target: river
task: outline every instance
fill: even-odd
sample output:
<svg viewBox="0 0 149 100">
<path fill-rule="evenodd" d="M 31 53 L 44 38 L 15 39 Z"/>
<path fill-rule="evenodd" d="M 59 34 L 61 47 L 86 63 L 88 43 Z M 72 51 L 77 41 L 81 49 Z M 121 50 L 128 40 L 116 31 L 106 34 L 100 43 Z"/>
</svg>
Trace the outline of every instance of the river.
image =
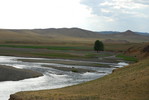
<svg viewBox="0 0 149 100">
<path fill-rule="evenodd" d="M 35 71 L 37 71 L 43 74 L 43 76 L 37 78 L 23 79 L 25 80 L 15 81 L 8 81 L 0 82 L 0 100 L 8 100 L 10 95 L 20 91 L 29 91 L 34 90 L 51 89 L 60 88 L 62 87 L 69 86 L 92 80 L 99 78 L 112 72 L 112 70 L 116 67 L 122 67 L 128 64 L 124 62 L 114 63 L 105 63 L 108 64 L 112 67 L 111 68 L 97 67 L 83 66 L 69 65 L 53 63 L 32 62 L 23 62 L 17 59 L 23 59 L 42 60 L 42 61 L 46 60 L 60 61 L 58 60 L 65 61 L 73 61 L 73 60 L 60 59 L 56 59 L 38 58 L 34 58 L 20 57 L 4 56 L 0 56 L 0 65 L 5 65 L 10 66 L 21 69 L 27 69 Z M 64 71 L 52 68 L 44 67 L 44 65 L 46 65 L 58 67 L 81 68 L 85 69 L 94 70 L 95 72 L 76 73 L 75 73 L 71 71 Z M 94 62 L 90 61 L 90 63 L 96 63 L 98 62 Z M 86 63 L 89 61 L 81 61 Z M 78 61 L 76 60 L 74 61 L 76 62 Z M 103 63 L 105 62 L 101 62 L 99 63 Z M 80 62 L 79 60 L 78 62 Z"/>
</svg>

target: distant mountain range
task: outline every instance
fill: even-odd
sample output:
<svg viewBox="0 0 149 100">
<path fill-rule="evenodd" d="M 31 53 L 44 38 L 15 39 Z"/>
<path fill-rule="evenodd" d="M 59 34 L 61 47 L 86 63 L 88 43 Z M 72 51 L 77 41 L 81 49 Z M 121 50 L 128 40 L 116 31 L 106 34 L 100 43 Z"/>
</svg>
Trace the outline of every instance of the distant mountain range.
<svg viewBox="0 0 149 100">
<path fill-rule="evenodd" d="M 47 29 L 34 29 L 30 30 L 24 29 L 20 30 L 10 29 L 0 29 L 0 41 L 1 45 L 3 43 L 48 43 L 46 44 L 53 43 L 85 43 L 89 42 L 91 43 L 95 41 L 97 39 L 107 42 L 115 43 L 118 42 L 126 43 L 131 42 L 148 42 L 149 40 L 149 35 L 146 33 L 142 33 L 134 32 L 130 30 L 128 30 L 124 32 L 117 32 L 109 31 L 99 32 L 95 32 L 78 28 L 57 28 L 59 29 L 54 28 L 51 28 Z"/>
<path fill-rule="evenodd" d="M 146 36 L 149 36 L 149 33 L 145 32 L 135 32 L 138 34 Z"/>
<path fill-rule="evenodd" d="M 117 31 L 99 31 L 101 32 L 97 32 L 95 33 L 104 34 L 112 34 L 121 33 Z"/>
<path fill-rule="evenodd" d="M 104 34 L 111 34 L 122 33 L 118 31 L 99 31 L 101 32 L 97 32 L 95 33 Z M 149 36 L 149 33 L 145 32 L 134 32 L 141 35 Z"/>
</svg>

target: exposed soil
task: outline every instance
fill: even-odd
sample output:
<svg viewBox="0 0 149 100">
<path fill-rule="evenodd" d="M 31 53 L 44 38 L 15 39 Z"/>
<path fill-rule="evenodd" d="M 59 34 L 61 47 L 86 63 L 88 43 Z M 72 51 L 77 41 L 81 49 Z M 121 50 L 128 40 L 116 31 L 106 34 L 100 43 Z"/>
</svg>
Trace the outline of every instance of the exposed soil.
<svg viewBox="0 0 149 100">
<path fill-rule="evenodd" d="M 0 65 L 0 81 L 14 81 L 23 80 L 24 79 L 37 77 L 42 76 L 42 74 L 34 71 L 23 69 L 18 69 L 10 66 L 6 66 Z"/>
<path fill-rule="evenodd" d="M 149 43 L 143 43 L 143 44 L 136 46 L 134 46 L 128 49 L 126 52 L 127 55 L 131 55 L 136 57 L 140 59 L 143 59 L 149 56 Z"/>
</svg>

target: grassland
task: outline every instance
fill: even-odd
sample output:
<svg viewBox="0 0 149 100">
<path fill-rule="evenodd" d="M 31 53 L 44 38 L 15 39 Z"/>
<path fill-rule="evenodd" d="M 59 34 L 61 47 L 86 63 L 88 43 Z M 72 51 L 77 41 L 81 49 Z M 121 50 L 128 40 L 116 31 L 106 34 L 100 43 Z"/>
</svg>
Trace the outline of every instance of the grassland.
<svg viewBox="0 0 149 100">
<path fill-rule="evenodd" d="M 30 45 L 8 45 L 4 44 L 6 45 L 0 45 L 0 47 L 6 47 L 19 48 L 26 48 L 39 49 L 43 49 L 56 50 L 90 50 L 93 48 L 87 47 L 83 46 L 85 47 L 77 46 L 44 46 Z"/>
<path fill-rule="evenodd" d="M 118 69 L 117 69 L 111 74 L 96 80 L 85 83 L 78 85 L 64 88 L 51 90 L 36 91 L 26 92 L 20 92 L 16 94 L 11 96 L 11 98 L 15 98 L 15 100 L 148 100 L 149 98 L 149 74 L 149 58 L 146 59 L 138 62 L 139 63 L 132 64 L 128 66 Z"/>
<path fill-rule="evenodd" d="M 139 60 L 135 57 L 133 56 L 127 56 L 123 54 L 119 54 L 115 57 L 121 58 L 127 61 L 131 61 L 136 62 Z"/>
<path fill-rule="evenodd" d="M 55 43 L 56 44 L 46 44 L 42 45 L 40 44 L 36 45 L 32 44 L 29 45 L 25 44 L 0 44 L 0 55 L 4 55 L 21 56 L 25 56 L 40 57 L 57 58 L 67 58 L 72 59 L 89 58 L 95 58 L 97 54 L 93 50 L 93 43 L 89 43 L 81 44 L 83 43 L 77 44 L 63 44 L 65 45 L 59 44 L 59 45 Z M 117 43 L 118 44 L 105 44 L 105 50 L 108 51 L 120 52 L 124 52 L 129 48 L 132 46 L 137 45 L 136 43 L 121 44 Z M 104 54 L 99 56 L 110 56 Z"/>
<path fill-rule="evenodd" d="M 57 44 L 59 43 L 45 44 L 22 44 L 10 43 L 0 44 L 0 47 L 6 47 L 21 48 L 30 48 L 39 49 L 43 48 L 41 49 L 57 50 L 93 50 L 94 40 L 93 42 L 89 42 L 83 43 L 83 42 L 76 44 L 78 43 L 70 44 L 72 43 L 67 44 L 69 43 L 65 43 L 59 44 L 61 43 Z M 124 51 L 128 49 L 129 47 L 136 46 L 139 44 L 144 44 L 142 43 L 105 43 L 105 50 L 108 51 L 106 50 L 111 51 L 109 50 L 114 51 Z"/>
</svg>

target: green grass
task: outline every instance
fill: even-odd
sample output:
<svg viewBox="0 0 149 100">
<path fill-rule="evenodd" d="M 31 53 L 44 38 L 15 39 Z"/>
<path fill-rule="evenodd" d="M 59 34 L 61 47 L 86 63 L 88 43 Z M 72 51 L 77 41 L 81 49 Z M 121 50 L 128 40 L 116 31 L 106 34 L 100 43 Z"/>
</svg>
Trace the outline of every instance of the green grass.
<svg viewBox="0 0 149 100">
<path fill-rule="evenodd" d="M 115 53 L 114 54 L 110 54 L 102 52 L 97 52 L 99 53 L 95 52 L 90 52 L 84 55 L 86 56 L 84 57 L 91 58 L 104 57 L 106 57 L 114 55 Z"/>
<path fill-rule="evenodd" d="M 78 51 L 76 50 L 80 51 L 78 50 L 83 51 L 93 51 L 93 43 L 92 45 L 90 44 L 78 45 L 80 44 L 72 45 L 61 45 L 63 44 L 59 45 L 55 44 L 49 45 L 45 44 L 47 45 L 43 44 L 45 45 L 39 45 L 35 44 L 37 45 L 33 45 L 19 44 L 20 45 L 16 44 L 0 44 L 0 47 L 5 47 L 20 48 L 29 48 L 38 49 L 42 49 L 57 50 L 74 50 Z M 125 51 L 130 47 L 137 45 L 139 44 L 134 43 L 120 44 L 116 43 L 118 44 L 104 44 L 105 46 L 105 51 Z"/>
<path fill-rule="evenodd" d="M 32 46 L 26 45 L 0 45 L 0 47 L 6 47 L 19 48 L 26 48 L 39 49 L 43 49 L 56 50 L 90 50 L 93 48 L 83 46 L 79 47 L 81 46 L 36 46 L 30 45 Z"/>
<path fill-rule="evenodd" d="M 55 58 L 71 58 L 69 59 L 74 58 L 81 58 L 83 56 L 74 55 L 66 53 L 48 53 L 50 54 L 42 53 L 31 53 L 34 55 L 46 57 Z"/>
<path fill-rule="evenodd" d="M 127 56 L 123 54 L 119 54 L 115 57 L 122 58 L 123 60 L 136 62 L 139 60 L 135 57 L 131 56 Z"/>
<path fill-rule="evenodd" d="M 0 47 L 1 47 L 3 48 L 1 49 L 0 50 L 0 54 L 3 55 L 24 56 L 41 57 L 55 58 L 59 58 L 78 59 L 87 58 L 85 59 L 89 58 L 85 56 L 85 54 L 91 52 L 91 48 L 88 46 L 89 47 L 81 46 L 83 47 L 77 46 L 50 46 L 34 45 L 36 46 L 28 45 L 0 45 Z M 4 48 L 2 47 L 6 47 L 7 48 Z"/>
<path fill-rule="evenodd" d="M 68 50 L 83 51 L 93 51 L 93 43 L 92 45 L 90 44 L 83 44 L 83 46 L 80 42 L 80 44 L 72 45 L 67 45 L 63 44 L 65 45 L 60 44 L 62 45 L 55 44 L 49 45 L 45 44 L 41 45 L 43 44 L 37 45 L 38 44 L 34 45 L 21 44 L 17 45 L 19 44 L 0 44 L 0 47 L 5 47 L 20 48 L 28 48 L 37 49 L 41 49 L 56 50 Z M 129 48 L 136 45 L 139 45 L 135 43 L 119 44 L 121 43 L 114 44 L 110 43 L 112 44 L 104 44 L 105 46 L 105 51 L 122 51 L 122 52 L 127 50 Z M 90 54 L 86 56 L 92 56 L 92 54 L 90 55 Z"/>
</svg>

